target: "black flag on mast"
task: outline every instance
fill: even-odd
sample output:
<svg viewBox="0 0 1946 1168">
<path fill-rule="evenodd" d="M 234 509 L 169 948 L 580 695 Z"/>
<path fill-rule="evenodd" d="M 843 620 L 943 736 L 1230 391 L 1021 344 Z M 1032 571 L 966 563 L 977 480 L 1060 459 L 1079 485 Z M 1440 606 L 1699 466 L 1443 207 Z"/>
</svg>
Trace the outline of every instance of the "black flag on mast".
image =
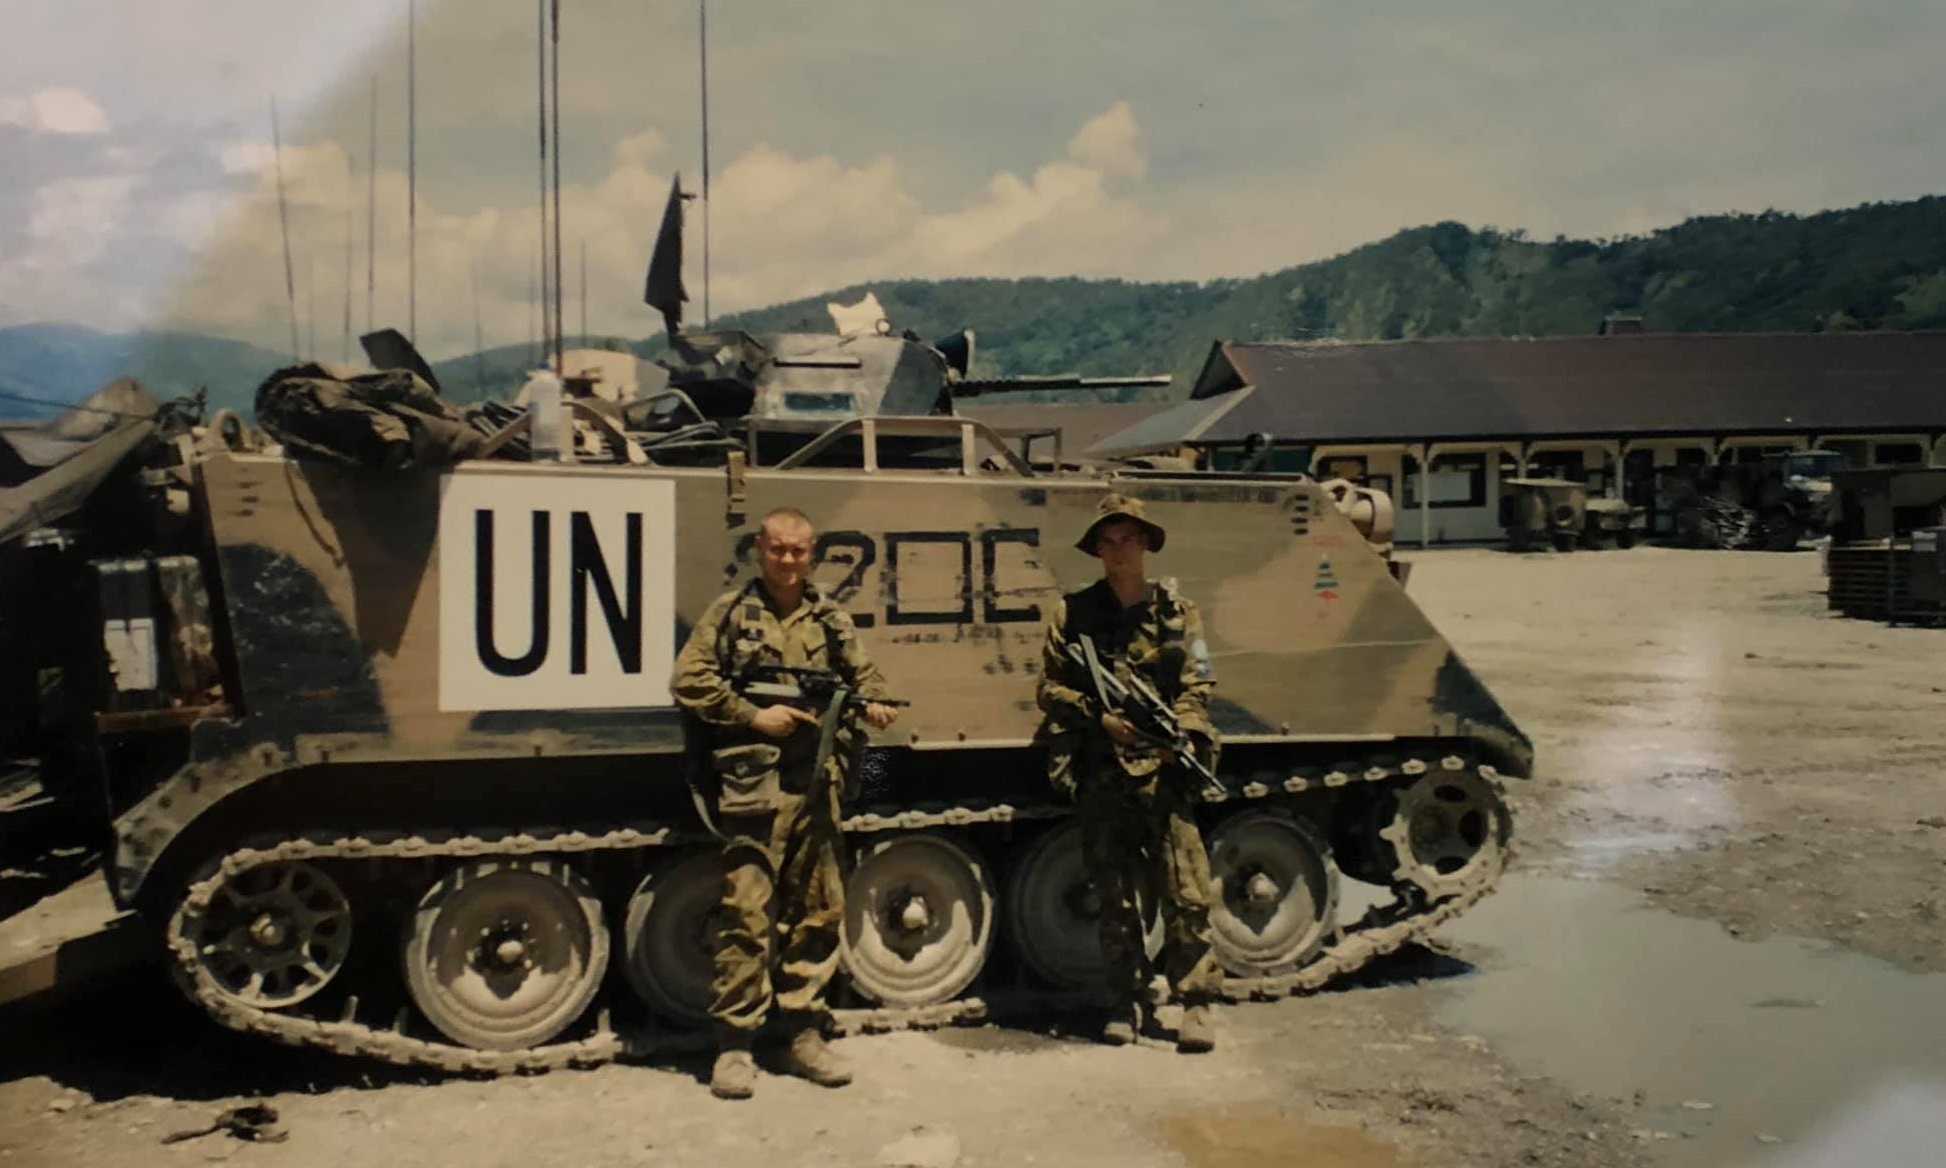
<svg viewBox="0 0 1946 1168">
<path fill-rule="evenodd" d="M 682 238 L 682 201 L 693 196 L 685 195 L 680 189 L 680 175 L 672 179 L 672 185 L 648 269 L 644 295 L 645 303 L 662 314 L 668 335 L 672 339 L 681 331 L 682 305 L 689 300 L 682 278 L 683 259 Z"/>
</svg>

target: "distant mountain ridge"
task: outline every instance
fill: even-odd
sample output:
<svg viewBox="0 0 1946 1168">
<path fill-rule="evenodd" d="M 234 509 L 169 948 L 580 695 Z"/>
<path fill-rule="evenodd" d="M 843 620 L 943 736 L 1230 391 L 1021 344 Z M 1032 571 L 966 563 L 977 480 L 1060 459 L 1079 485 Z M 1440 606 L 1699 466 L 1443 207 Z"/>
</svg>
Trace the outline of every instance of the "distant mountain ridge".
<svg viewBox="0 0 1946 1168">
<path fill-rule="evenodd" d="M 1934 197 L 1798 216 L 1776 212 L 1700 217 L 1649 235 L 1608 240 L 1529 241 L 1523 232 L 1473 229 L 1453 221 L 1409 229 L 1341 255 L 1249 279 L 1162 283 L 1069 279 L 894 281 L 859 284 L 816 297 L 726 317 L 715 324 L 759 330 L 830 327 L 824 303 L 853 301 L 874 290 L 893 324 L 932 339 L 968 326 L 978 333 L 979 372 L 990 376 L 1062 371 L 1093 375 L 1172 373 L 1176 381 L 1162 396 L 1185 396 L 1215 340 L 1376 340 L 1439 336 L 1538 336 L 1594 333 L 1610 313 L 1640 314 L 1648 331 L 1807 332 L 1866 329 L 1911 330 L 1946 327 L 1946 198 Z"/>
<path fill-rule="evenodd" d="M 289 363 L 288 356 L 236 341 L 171 330 L 110 335 L 75 323 L 40 323 L 0 329 L 0 417 L 43 417 L 58 412 L 58 405 L 82 400 L 118 377 L 131 375 L 162 401 L 195 391 L 200 385 L 209 387 L 209 411 L 227 407 L 248 413 L 256 386 L 275 369 Z"/>
<path fill-rule="evenodd" d="M 977 376 L 1070 372 L 1093 376 L 1168 373 L 1176 378 L 1168 390 L 1130 390 L 1106 396 L 1184 396 L 1215 340 L 1312 339 L 1368 340 L 1439 336 L 1537 336 L 1593 333 L 1612 312 L 1638 313 L 1649 331 L 1814 331 L 1946 328 L 1946 196 L 1797 215 L 1771 211 L 1698 217 L 1650 234 L 1604 240 L 1529 240 L 1524 233 L 1445 222 L 1405 230 L 1334 257 L 1250 278 L 1168 282 L 1057 278 L 870 281 L 709 322 L 719 329 L 830 331 L 827 302 L 851 303 L 874 291 L 893 325 L 932 341 L 970 327 L 977 335 Z M 207 384 L 212 402 L 246 410 L 256 385 L 286 359 L 256 346 L 175 332 L 118 338 L 63 324 L 0 330 L 0 392 L 71 400 L 128 371 L 164 397 Z M 515 393 L 535 359 L 531 345 L 517 343 L 434 363 L 450 397 L 463 401 Z M 659 333 L 624 345 L 649 358 L 666 348 Z"/>
</svg>

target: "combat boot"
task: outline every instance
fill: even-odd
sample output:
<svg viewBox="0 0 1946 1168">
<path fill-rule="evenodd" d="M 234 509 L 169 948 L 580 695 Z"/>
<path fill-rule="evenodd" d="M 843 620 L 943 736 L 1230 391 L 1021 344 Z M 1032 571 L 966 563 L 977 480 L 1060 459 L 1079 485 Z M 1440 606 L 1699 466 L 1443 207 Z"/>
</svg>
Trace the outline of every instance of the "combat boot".
<svg viewBox="0 0 1946 1168">
<path fill-rule="evenodd" d="M 1215 1044 L 1214 1028 L 1208 1006 L 1199 1004 L 1185 1007 L 1181 1021 L 1177 1029 L 1177 1051 L 1183 1053 L 1197 1053 L 1211 1051 Z"/>
<path fill-rule="evenodd" d="M 719 1053 L 713 1066 L 710 1087 L 712 1094 L 722 1099 L 749 1099 L 753 1094 L 758 1072 L 751 1050 L 750 1039 L 741 1035 L 725 1035 L 721 1041 Z"/>
<path fill-rule="evenodd" d="M 845 1060 L 829 1047 L 816 1027 L 806 1026 L 794 1032 L 784 1057 L 785 1069 L 790 1073 L 826 1087 L 839 1087 L 852 1082 L 852 1073 Z"/>
<path fill-rule="evenodd" d="M 1137 1006 L 1133 1002 L 1118 1004 L 1112 1011 L 1101 1032 L 1101 1041 L 1107 1045 L 1118 1046 L 1133 1044 L 1142 1030 L 1142 1016 Z"/>
</svg>

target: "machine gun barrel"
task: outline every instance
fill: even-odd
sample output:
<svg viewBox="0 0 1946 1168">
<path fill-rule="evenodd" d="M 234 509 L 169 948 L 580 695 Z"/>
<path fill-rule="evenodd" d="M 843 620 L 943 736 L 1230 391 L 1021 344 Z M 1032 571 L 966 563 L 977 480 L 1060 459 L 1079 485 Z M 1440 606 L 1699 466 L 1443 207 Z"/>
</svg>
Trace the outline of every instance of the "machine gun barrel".
<svg viewBox="0 0 1946 1168">
<path fill-rule="evenodd" d="M 1172 375 L 1117 377 L 1083 377 L 1076 375 L 1029 375 L 1023 376 L 960 381 L 951 386 L 951 393 L 955 398 L 1034 391 L 1163 387 L 1172 383 Z"/>
</svg>

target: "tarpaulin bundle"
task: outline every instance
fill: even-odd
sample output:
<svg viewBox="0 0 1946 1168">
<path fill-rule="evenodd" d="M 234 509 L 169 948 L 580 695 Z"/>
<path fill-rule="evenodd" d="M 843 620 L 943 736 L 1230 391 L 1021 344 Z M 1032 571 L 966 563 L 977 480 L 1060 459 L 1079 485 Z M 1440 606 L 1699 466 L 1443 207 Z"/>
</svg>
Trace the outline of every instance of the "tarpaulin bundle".
<svg viewBox="0 0 1946 1168">
<path fill-rule="evenodd" d="M 355 375 L 324 364 L 308 363 L 277 370 L 258 387 L 255 400 L 257 424 L 298 458 L 319 458 L 367 468 L 394 469 L 438 467 L 479 455 L 486 438 L 417 375 L 403 368 Z"/>
</svg>

